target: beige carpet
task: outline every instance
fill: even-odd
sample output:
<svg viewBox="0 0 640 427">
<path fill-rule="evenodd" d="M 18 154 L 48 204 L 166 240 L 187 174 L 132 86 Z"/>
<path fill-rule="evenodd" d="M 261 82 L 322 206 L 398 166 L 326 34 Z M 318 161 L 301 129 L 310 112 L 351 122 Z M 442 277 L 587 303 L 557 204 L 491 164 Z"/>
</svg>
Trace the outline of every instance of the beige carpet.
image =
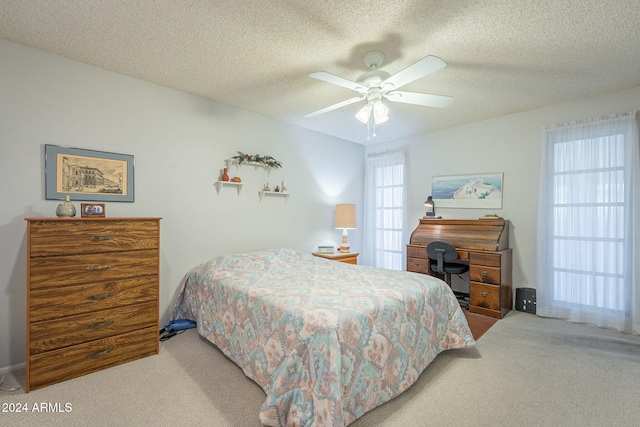
<svg viewBox="0 0 640 427">
<path fill-rule="evenodd" d="M 356 427 L 408 426 L 636 426 L 640 424 L 640 337 L 557 320 L 543 319 L 526 313 L 512 312 L 487 331 L 472 349 L 449 351 L 438 356 L 413 387 L 399 397 L 367 414 L 350 426 Z M 190 330 L 161 344 L 161 354 L 25 394 L 22 390 L 12 393 L 0 392 L 0 426 L 139 426 L 190 425 L 260 427 L 257 414 L 264 399 L 264 392 L 218 351 Z M 2 388 L 23 385 L 23 371 L 6 377 Z M 32 412 L 43 403 L 53 409 L 71 404 L 71 412 Z M 17 405 L 27 408 L 28 413 L 6 413 Z"/>
</svg>

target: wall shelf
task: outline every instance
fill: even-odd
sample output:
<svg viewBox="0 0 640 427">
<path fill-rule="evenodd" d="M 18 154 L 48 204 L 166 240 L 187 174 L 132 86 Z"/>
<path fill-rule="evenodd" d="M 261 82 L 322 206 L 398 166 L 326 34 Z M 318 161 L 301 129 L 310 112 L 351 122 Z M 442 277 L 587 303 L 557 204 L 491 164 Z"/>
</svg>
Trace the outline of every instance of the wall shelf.
<svg viewBox="0 0 640 427">
<path fill-rule="evenodd" d="M 270 174 L 272 168 L 271 167 L 261 163 L 253 162 L 247 162 L 239 163 L 239 160 L 238 160 L 230 158 L 225 160 L 225 163 L 228 169 L 230 169 L 232 165 L 236 165 L 236 168 L 239 168 L 241 166 L 253 166 L 255 170 L 261 169 L 266 170 L 268 175 L 269 174 Z"/>
<path fill-rule="evenodd" d="M 217 193 L 220 194 L 220 191 L 222 187 L 235 187 L 239 196 L 240 193 L 242 188 L 243 183 L 242 182 L 222 181 L 218 181 L 213 184 L 216 188 Z"/>
<path fill-rule="evenodd" d="M 277 197 L 284 198 L 286 204 L 290 195 L 290 193 L 286 192 L 282 192 L 266 191 L 262 190 L 264 191 L 259 191 L 260 202 L 265 197 Z"/>
</svg>

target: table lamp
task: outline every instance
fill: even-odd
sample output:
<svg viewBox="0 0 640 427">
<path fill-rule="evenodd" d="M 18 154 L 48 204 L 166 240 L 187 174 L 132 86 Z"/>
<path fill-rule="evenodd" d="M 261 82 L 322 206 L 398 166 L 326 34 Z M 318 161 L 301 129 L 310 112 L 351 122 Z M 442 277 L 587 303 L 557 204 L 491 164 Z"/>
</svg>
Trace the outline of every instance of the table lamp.
<svg viewBox="0 0 640 427">
<path fill-rule="evenodd" d="M 335 212 L 334 228 L 339 229 L 343 229 L 342 242 L 340 248 L 340 253 L 350 253 L 350 246 L 348 240 L 348 229 L 357 229 L 356 222 L 355 204 L 337 204 Z"/>
<path fill-rule="evenodd" d="M 427 200 L 424 202 L 424 206 L 427 207 L 427 211 L 425 215 L 425 217 L 435 217 L 435 204 L 433 201 L 432 196 L 428 196 Z"/>
</svg>

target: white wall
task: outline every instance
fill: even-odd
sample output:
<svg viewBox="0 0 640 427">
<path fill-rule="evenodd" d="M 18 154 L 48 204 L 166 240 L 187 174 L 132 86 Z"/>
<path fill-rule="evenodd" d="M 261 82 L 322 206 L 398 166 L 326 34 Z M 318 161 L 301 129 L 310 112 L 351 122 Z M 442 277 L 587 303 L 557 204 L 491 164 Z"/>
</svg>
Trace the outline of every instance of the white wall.
<svg viewBox="0 0 640 427">
<path fill-rule="evenodd" d="M 161 314 L 163 323 L 167 321 L 171 303 L 181 279 L 189 268 L 216 255 L 276 247 L 289 247 L 311 252 L 320 244 L 341 242 L 341 231 L 332 229 L 335 203 L 362 203 L 364 148 L 359 145 L 280 123 L 265 117 L 0 40 L 0 185 L 0 372 L 24 363 L 26 352 L 26 217 L 54 217 L 58 201 L 44 199 L 44 145 L 49 144 L 135 155 L 135 203 L 106 203 L 107 217 L 161 216 Z M 270 173 L 250 167 L 232 168 L 230 174 L 242 176 L 244 186 L 239 196 L 234 189 L 223 188 L 218 196 L 213 186 L 226 160 L 239 150 L 251 154 L 268 154 L 283 162 L 284 167 Z M 272 187 L 286 179 L 291 196 L 286 204 L 283 199 L 259 199 L 258 192 L 267 181 Z M 359 251 L 362 240 L 358 230 L 351 230 L 350 239 L 354 251 Z"/>
<path fill-rule="evenodd" d="M 444 218 L 474 219 L 489 213 L 495 213 L 510 221 L 510 245 L 513 250 L 513 287 L 536 287 L 535 261 L 536 250 L 537 211 L 541 157 L 541 133 L 544 126 L 570 121 L 631 111 L 640 110 L 640 86 L 632 89 L 597 97 L 437 131 L 393 142 L 366 147 L 367 154 L 388 150 L 401 149 L 407 152 L 409 230 L 413 231 L 426 211 L 422 203 L 431 192 L 431 182 L 432 176 L 490 172 L 504 172 L 503 205 L 502 210 L 456 209 L 436 208 L 436 213 Z M 456 108 L 454 103 L 448 108 Z"/>
</svg>

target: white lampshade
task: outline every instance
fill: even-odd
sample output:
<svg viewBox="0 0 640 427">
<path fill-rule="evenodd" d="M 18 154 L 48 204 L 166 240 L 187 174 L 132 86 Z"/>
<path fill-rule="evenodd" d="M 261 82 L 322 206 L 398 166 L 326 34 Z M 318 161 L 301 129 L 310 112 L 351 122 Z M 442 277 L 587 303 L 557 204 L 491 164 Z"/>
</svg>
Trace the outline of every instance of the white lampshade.
<svg viewBox="0 0 640 427">
<path fill-rule="evenodd" d="M 337 204 L 335 213 L 334 228 L 339 229 L 357 229 L 356 218 L 355 204 Z"/>
<path fill-rule="evenodd" d="M 381 100 L 374 101 L 373 108 L 375 124 L 378 125 L 388 121 L 388 109 Z"/>
<path fill-rule="evenodd" d="M 350 253 L 350 245 L 348 241 L 348 229 L 354 229 L 357 227 L 356 220 L 355 204 L 337 204 L 335 213 L 334 228 L 343 230 L 342 239 L 340 250 L 343 253 Z"/>
<path fill-rule="evenodd" d="M 355 117 L 360 121 L 365 124 L 369 122 L 371 114 L 372 108 L 372 107 L 368 102 L 366 105 L 359 110 Z"/>
<path fill-rule="evenodd" d="M 374 123 L 377 125 L 384 123 L 388 120 L 388 109 L 384 103 L 381 100 L 369 101 L 364 107 L 363 107 L 358 111 L 355 117 L 360 121 L 365 124 L 369 123 L 373 115 Z"/>
</svg>

